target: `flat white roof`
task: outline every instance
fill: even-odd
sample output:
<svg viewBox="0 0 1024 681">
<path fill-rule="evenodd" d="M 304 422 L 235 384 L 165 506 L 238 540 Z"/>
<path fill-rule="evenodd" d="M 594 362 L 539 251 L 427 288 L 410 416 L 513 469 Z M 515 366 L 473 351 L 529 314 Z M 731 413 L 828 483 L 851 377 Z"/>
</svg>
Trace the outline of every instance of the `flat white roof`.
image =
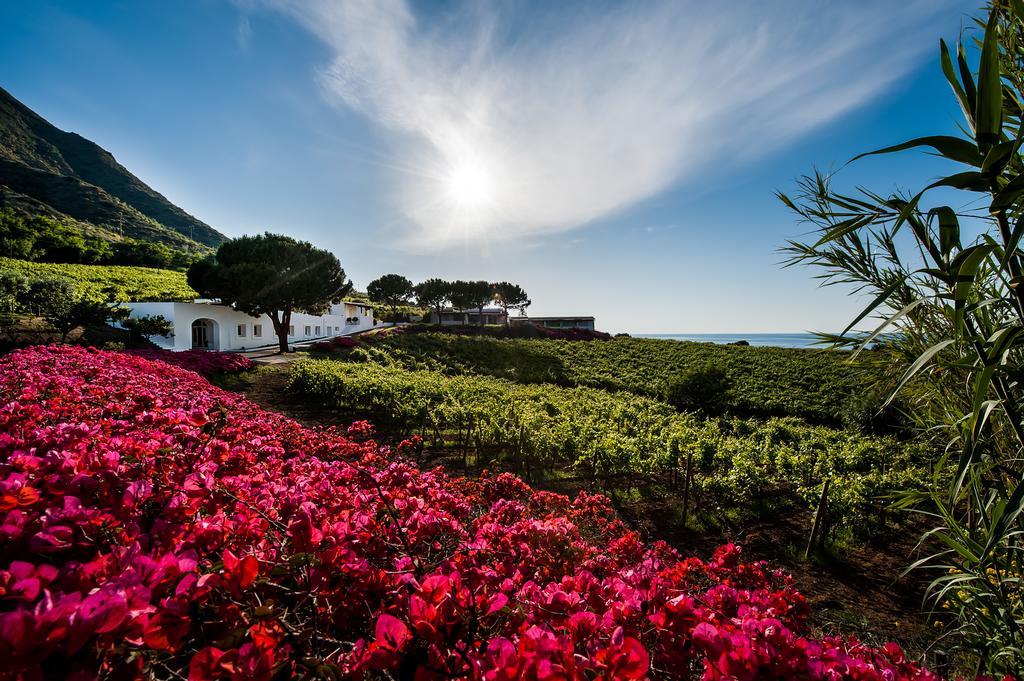
<svg viewBox="0 0 1024 681">
<path fill-rule="evenodd" d="M 554 320 L 588 320 L 592 321 L 596 318 L 592 316 L 531 316 L 529 317 L 516 317 L 515 319 L 526 321 L 537 320 L 547 321 Z"/>
</svg>

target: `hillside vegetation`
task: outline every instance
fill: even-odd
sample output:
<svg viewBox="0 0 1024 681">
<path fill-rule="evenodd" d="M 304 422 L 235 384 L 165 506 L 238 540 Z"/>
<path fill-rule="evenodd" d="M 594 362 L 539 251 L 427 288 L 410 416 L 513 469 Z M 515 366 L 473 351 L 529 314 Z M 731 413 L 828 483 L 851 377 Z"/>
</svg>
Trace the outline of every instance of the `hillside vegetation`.
<svg viewBox="0 0 1024 681">
<path fill-rule="evenodd" d="M 0 87 L 0 208 L 10 208 L 26 215 L 46 214 L 59 219 L 71 218 L 130 237 L 156 241 L 178 247 L 193 243 L 215 246 L 225 240 L 224 235 L 173 204 L 119 164 L 109 152 L 78 134 L 57 129 Z"/>
<path fill-rule="evenodd" d="M 195 291 L 189 287 L 183 272 L 143 267 L 41 263 L 30 262 L 0 257 L 0 272 L 12 271 L 31 279 L 65 279 L 71 281 L 79 292 L 94 298 L 124 302 L 133 301 L 188 301 L 198 297 Z"/>
<path fill-rule="evenodd" d="M 863 391 L 868 381 L 862 369 L 848 361 L 850 353 L 765 347 L 730 346 L 656 339 L 620 338 L 604 342 L 577 342 L 536 339 L 505 339 L 431 334 L 391 334 L 375 345 L 353 352 L 352 359 L 400 366 L 407 369 L 427 369 L 449 374 L 484 374 L 523 383 L 547 383 L 565 386 L 588 386 L 661 398 L 670 382 L 689 368 L 710 363 L 723 369 L 733 384 L 728 398 L 728 410 L 738 414 L 765 416 L 796 416 L 818 422 L 836 423 L 850 395 Z"/>
</svg>

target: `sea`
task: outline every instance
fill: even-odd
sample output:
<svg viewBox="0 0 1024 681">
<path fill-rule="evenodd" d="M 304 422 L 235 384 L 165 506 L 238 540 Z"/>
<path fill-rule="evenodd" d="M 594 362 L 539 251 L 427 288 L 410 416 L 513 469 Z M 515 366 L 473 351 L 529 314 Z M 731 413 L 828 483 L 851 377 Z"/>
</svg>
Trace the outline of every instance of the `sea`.
<svg viewBox="0 0 1024 681">
<path fill-rule="evenodd" d="M 630 334 L 635 337 L 677 340 L 723 344 L 735 343 L 742 340 L 747 342 L 752 346 L 771 346 L 789 348 L 823 348 L 817 342 L 817 337 L 810 333 L 745 333 L 732 334 L 720 333 L 710 334 Z"/>
</svg>

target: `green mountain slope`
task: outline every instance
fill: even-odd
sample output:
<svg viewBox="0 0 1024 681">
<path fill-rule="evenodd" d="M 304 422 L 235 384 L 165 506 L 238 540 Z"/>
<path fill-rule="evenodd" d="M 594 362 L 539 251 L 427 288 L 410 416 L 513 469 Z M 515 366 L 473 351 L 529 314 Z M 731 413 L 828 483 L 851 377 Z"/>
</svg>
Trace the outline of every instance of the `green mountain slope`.
<svg viewBox="0 0 1024 681">
<path fill-rule="evenodd" d="M 224 235 L 173 204 L 120 165 L 109 152 L 77 134 L 61 131 L 0 88 L 0 208 L 10 207 L 20 211 L 34 201 L 50 207 L 51 211 L 130 237 L 180 246 L 191 241 L 214 247 L 226 239 Z"/>
</svg>

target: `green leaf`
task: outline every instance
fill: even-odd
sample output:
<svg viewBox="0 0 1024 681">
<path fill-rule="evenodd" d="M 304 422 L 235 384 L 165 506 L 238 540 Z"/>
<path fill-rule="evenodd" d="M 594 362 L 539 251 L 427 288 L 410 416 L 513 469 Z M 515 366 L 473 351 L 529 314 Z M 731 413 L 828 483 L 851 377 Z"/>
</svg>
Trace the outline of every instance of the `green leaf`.
<svg viewBox="0 0 1024 681">
<path fill-rule="evenodd" d="M 887 407 L 903 387 L 937 354 L 942 350 L 955 342 L 953 339 L 948 339 L 932 346 L 920 355 L 907 370 L 894 391 L 886 403 Z"/>
<path fill-rule="evenodd" d="M 985 560 L 998 543 L 1003 539 L 1008 528 L 1012 526 L 1024 509 L 1024 483 L 1019 483 L 1016 487 L 1008 500 L 998 508 L 997 516 L 988 538 L 980 559 Z"/>
<path fill-rule="evenodd" d="M 859 354 L 884 331 L 884 329 L 890 326 L 897 320 L 911 311 L 925 301 L 922 297 L 913 301 L 886 319 L 866 338 L 862 342 L 852 355 L 851 360 L 856 359 Z"/>
<path fill-rule="evenodd" d="M 948 255 L 954 248 L 959 246 L 960 242 L 960 226 L 955 212 L 950 208 L 946 206 L 935 208 L 934 212 L 937 216 L 939 224 L 939 235 L 940 249 L 943 255 Z"/>
<path fill-rule="evenodd" d="M 1019 147 L 1021 142 L 1021 137 L 1018 135 L 1015 139 L 1002 142 L 993 146 L 985 157 L 981 167 L 983 174 L 991 177 L 996 176 L 1000 173 Z"/>
<path fill-rule="evenodd" d="M 955 283 L 953 287 L 954 313 L 954 322 L 957 332 L 962 332 L 965 307 L 974 289 L 976 276 L 984 259 L 994 250 L 991 245 L 985 244 L 971 247 L 960 252 L 951 264 L 950 269 L 956 272 Z"/>
<path fill-rule="evenodd" d="M 1017 20 L 1024 22 L 1024 0 L 1010 0 L 1009 5 L 1010 9 Z"/>
<path fill-rule="evenodd" d="M 940 59 L 942 69 L 957 99 L 966 120 L 972 132 L 975 130 L 974 118 L 974 97 L 968 97 L 958 78 L 946 43 L 940 39 Z"/>
<path fill-rule="evenodd" d="M 966 96 L 973 105 L 976 102 L 977 94 L 973 77 L 972 71 L 968 63 L 965 50 L 962 42 L 958 42 L 957 47 L 957 62 L 964 91 Z M 976 119 L 977 109 L 972 109 Z"/>
<path fill-rule="evenodd" d="M 958 173 L 948 176 L 937 181 L 925 188 L 922 193 L 931 189 L 941 187 L 950 187 L 954 188 L 980 192 L 985 192 L 989 191 L 989 184 L 988 180 L 982 173 L 974 171 L 968 171 L 966 172 Z"/>
<path fill-rule="evenodd" d="M 999 63 L 999 49 L 997 25 L 999 13 L 998 9 L 991 9 L 984 37 L 979 64 L 976 113 L 976 134 L 979 149 L 986 148 L 998 143 L 1001 134 L 1003 106 L 1002 99 L 1002 86 Z"/>
<path fill-rule="evenodd" d="M 983 164 L 983 158 L 980 154 L 976 145 L 968 140 L 950 136 L 929 136 L 915 139 L 896 145 L 857 155 L 850 160 L 851 163 L 859 159 L 867 156 L 891 153 L 917 147 L 925 146 L 935 148 L 944 158 L 981 168 Z"/>
<path fill-rule="evenodd" d="M 845 337 L 853 327 L 892 296 L 905 282 L 906 276 L 903 276 L 879 294 L 846 328 L 839 336 Z"/>
<path fill-rule="evenodd" d="M 1018 174 L 1005 185 L 995 196 L 989 207 L 989 212 L 993 214 L 1003 211 L 1011 207 L 1014 203 L 1024 192 L 1024 174 Z"/>
<path fill-rule="evenodd" d="M 825 244 L 841 238 L 846 235 L 851 233 L 870 223 L 875 219 L 876 215 L 862 215 L 851 219 L 842 221 L 836 224 L 832 227 L 815 243 L 814 248 L 817 248 Z"/>
<path fill-rule="evenodd" d="M 985 404 L 992 378 L 997 368 L 997 365 L 988 365 L 978 372 L 975 379 L 974 398 L 969 424 L 971 432 L 972 441 L 976 442 L 979 438 L 982 430 L 995 403 L 994 402 L 986 408 Z"/>
<path fill-rule="evenodd" d="M 1011 232 L 1010 237 L 1004 248 L 1004 252 L 1001 259 L 1000 266 L 1005 267 L 1012 257 L 1015 255 L 1022 236 L 1024 233 L 1024 213 L 1017 220 Z"/>
</svg>

